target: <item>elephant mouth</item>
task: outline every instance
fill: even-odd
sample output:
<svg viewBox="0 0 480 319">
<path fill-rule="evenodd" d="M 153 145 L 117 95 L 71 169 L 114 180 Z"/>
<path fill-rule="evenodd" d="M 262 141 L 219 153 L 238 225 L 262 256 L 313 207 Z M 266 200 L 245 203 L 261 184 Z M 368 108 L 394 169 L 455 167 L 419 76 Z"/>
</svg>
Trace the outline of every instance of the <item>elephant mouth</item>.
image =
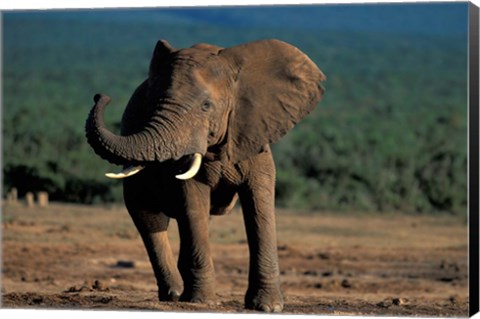
<svg viewBox="0 0 480 319">
<path fill-rule="evenodd" d="M 176 165 L 177 169 L 175 173 L 175 177 L 180 180 L 187 180 L 193 178 L 197 174 L 200 169 L 202 161 L 202 153 L 197 153 L 184 156 L 178 160 Z M 144 166 L 130 166 L 118 173 L 109 173 L 105 174 L 106 177 L 114 179 L 120 179 L 129 177 L 134 175 L 138 173 L 146 167 Z"/>
</svg>

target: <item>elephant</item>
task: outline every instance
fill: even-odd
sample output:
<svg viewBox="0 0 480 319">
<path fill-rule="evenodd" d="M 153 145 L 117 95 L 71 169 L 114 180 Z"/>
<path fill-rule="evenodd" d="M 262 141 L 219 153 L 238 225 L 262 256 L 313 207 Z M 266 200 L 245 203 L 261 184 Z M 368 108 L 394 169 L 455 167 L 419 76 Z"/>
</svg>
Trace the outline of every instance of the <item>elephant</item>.
<svg viewBox="0 0 480 319">
<path fill-rule="evenodd" d="M 104 111 L 111 98 L 101 94 L 94 95 L 94 104 L 85 123 L 86 139 L 96 154 L 113 164 L 123 166 L 123 172 L 106 174 L 112 178 L 123 178 L 123 195 L 125 205 L 142 239 L 150 260 L 157 283 L 159 301 L 180 301 L 211 304 L 215 298 L 215 276 L 208 231 L 210 215 L 224 215 L 231 212 L 238 199 L 241 205 L 249 252 L 248 286 L 244 300 L 244 308 L 266 312 L 282 312 L 284 305 L 283 294 L 280 287 L 274 199 L 275 195 L 275 167 L 270 146 L 283 136 L 316 107 L 324 94 L 325 75 L 308 56 L 292 45 L 276 39 L 266 39 L 246 43 L 227 48 L 202 43 L 178 50 L 164 40 L 159 40 L 155 47 L 146 78 L 136 89 L 128 102 L 122 117 L 120 135 L 105 128 Z M 178 258 L 176 263 L 167 234 L 170 218 L 176 219 L 180 238 Z"/>
</svg>

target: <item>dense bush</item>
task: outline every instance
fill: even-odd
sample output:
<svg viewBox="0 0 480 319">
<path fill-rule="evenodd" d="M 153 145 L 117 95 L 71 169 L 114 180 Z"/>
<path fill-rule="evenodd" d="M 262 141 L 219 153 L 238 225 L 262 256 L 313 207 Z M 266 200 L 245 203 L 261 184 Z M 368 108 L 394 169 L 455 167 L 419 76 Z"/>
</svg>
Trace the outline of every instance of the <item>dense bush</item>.
<svg viewBox="0 0 480 319">
<path fill-rule="evenodd" d="M 112 168 L 93 154 L 84 137 L 84 121 L 91 106 L 94 93 L 101 92 L 112 96 L 113 101 L 106 114 L 108 127 L 118 130 L 118 122 L 129 96 L 146 75 L 149 59 L 155 42 L 160 38 L 168 39 L 174 46 L 181 47 L 202 41 L 226 46 L 261 38 L 280 38 L 299 47 L 316 61 L 328 77 L 325 99 L 314 112 L 273 148 L 277 166 L 277 196 L 279 205 L 304 209 L 423 212 L 444 211 L 464 214 L 467 200 L 467 80 L 466 38 L 463 34 L 446 37 L 303 30 L 217 26 L 206 24 L 200 27 L 186 23 L 167 23 L 165 19 L 143 19 L 135 20 L 85 12 L 81 14 L 32 13 L 28 14 L 6 14 L 4 18 L 4 42 L 3 155 L 4 191 L 17 186 L 21 195 L 28 191 L 47 190 L 55 200 L 91 203 L 121 200 L 121 189 L 118 182 L 105 179 L 103 173 Z"/>
</svg>

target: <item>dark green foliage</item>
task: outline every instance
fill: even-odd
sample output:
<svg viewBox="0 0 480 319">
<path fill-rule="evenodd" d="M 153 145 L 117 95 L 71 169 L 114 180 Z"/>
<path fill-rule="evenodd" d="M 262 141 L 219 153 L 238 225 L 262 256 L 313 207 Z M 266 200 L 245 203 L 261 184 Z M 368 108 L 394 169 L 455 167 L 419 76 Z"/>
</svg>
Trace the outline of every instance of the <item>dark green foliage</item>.
<svg viewBox="0 0 480 319">
<path fill-rule="evenodd" d="M 329 70 L 327 63 L 325 74 L 330 75 L 324 101 L 308 119 L 274 148 L 277 157 L 278 175 L 278 196 L 281 203 L 286 206 L 334 210 L 341 209 L 420 212 L 444 211 L 464 214 L 466 207 L 467 185 L 467 108 L 466 55 L 464 49 L 452 47 L 450 43 L 419 38 L 405 39 L 390 37 L 390 41 L 377 39 L 358 43 L 357 56 L 348 51 L 339 50 L 333 58 L 328 56 L 329 50 L 323 50 L 324 59 L 344 60 L 336 68 Z"/>
<path fill-rule="evenodd" d="M 124 13 L 95 13 L 87 11 L 80 13 L 10 13 L 4 16 L 3 129 L 4 190 L 17 187 L 21 195 L 28 191 L 48 190 L 52 199 L 85 203 L 121 201 L 121 183 L 105 179 L 103 172 L 120 168 L 110 166 L 95 155 L 84 138 L 84 124 L 95 93 L 105 93 L 113 98 L 106 115 L 107 126 L 117 132 L 123 109 L 135 88 L 145 78 L 151 53 L 157 40 L 164 38 L 177 48 L 200 42 L 228 46 L 263 38 L 278 38 L 298 46 L 316 62 L 328 77 L 326 97 L 316 110 L 273 148 L 277 166 L 277 203 L 283 206 L 305 209 L 421 212 L 443 211 L 460 214 L 466 211 L 467 193 L 467 65 L 466 34 L 457 32 L 448 36 L 317 30 L 274 27 L 270 28 L 192 23 L 187 19 L 178 21 L 166 14 L 129 15 Z"/>
</svg>

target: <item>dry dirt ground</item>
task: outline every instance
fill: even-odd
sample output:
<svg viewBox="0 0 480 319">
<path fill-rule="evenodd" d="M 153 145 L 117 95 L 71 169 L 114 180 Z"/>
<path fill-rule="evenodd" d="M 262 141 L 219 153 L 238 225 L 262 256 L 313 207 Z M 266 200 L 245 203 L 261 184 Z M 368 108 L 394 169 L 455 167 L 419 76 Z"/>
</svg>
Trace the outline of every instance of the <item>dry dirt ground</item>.
<svg viewBox="0 0 480 319">
<path fill-rule="evenodd" d="M 282 286 L 285 296 L 285 313 L 294 314 L 392 316 L 468 316 L 467 227 L 465 220 L 447 216 L 425 216 L 334 214 L 306 214 L 277 210 L 278 243 Z M 217 302 L 211 306 L 186 303 L 159 303 L 156 299 L 156 285 L 144 248 L 125 209 L 120 207 L 100 207 L 52 204 L 46 208 L 28 208 L 20 204 L 3 206 L 2 231 L 3 235 L 2 308 L 106 309 L 236 313 L 247 312 L 243 307 L 243 296 L 246 289 L 248 269 L 248 250 L 240 211 L 236 210 L 228 216 L 213 217 L 211 221 L 211 239 L 216 271 Z M 174 220 L 170 227 L 174 250 L 178 251 L 178 237 Z"/>
</svg>

